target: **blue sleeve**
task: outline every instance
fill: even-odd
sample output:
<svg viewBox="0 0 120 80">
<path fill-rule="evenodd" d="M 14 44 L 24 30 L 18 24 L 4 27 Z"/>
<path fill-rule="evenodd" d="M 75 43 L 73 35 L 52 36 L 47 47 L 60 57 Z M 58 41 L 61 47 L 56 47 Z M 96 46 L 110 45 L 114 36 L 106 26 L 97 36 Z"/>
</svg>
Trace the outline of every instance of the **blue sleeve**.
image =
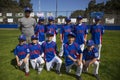
<svg viewBox="0 0 120 80">
<path fill-rule="evenodd" d="M 74 28 L 76 27 L 73 26 L 76 26 L 72 24 L 71 27 L 71 32 L 75 33 L 74 32 Z"/>
<path fill-rule="evenodd" d="M 45 25 L 45 29 L 44 27 L 45 30 L 45 34 L 47 31 L 47 25 Z"/>
<path fill-rule="evenodd" d="M 104 26 L 102 26 L 101 31 L 102 36 L 104 33 Z"/>
<path fill-rule="evenodd" d="M 14 51 L 14 55 L 16 56 L 18 52 L 17 47 L 16 47 Z"/>
<path fill-rule="evenodd" d="M 69 51 L 67 50 L 66 45 L 62 46 L 64 47 L 64 56 L 67 57 L 69 55 Z"/>
<path fill-rule="evenodd" d="M 93 49 L 94 55 L 95 56 L 93 57 L 98 58 L 99 54 L 98 53 L 98 49 L 96 48 Z"/>
<path fill-rule="evenodd" d="M 76 46 L 78 54 L 81 54 L 82 53 L 81 49 L 78 44 L 74 45 Z"/>
<path fill-rule="evenodd" d="M 34 29 L 35 34 L 37 35 L 38 33 L 38 26 L 36 25 Z"/>
<path fill-rule="evenodd" d="M 63 26 L 61 26 L 60 30 L 60 34 L 63 34 Z"/>
<path fill-rule="evenodd" d="M 42 53 L 42 49 L 40 44 L 38 44 L 39 49 L 40 53 L 41 56 Z"/>
<path fill-rule="evenodd" d="M 29 46 L 27 44 L 26 53 L 29 54 L 30 54 Z"/>
</svg>

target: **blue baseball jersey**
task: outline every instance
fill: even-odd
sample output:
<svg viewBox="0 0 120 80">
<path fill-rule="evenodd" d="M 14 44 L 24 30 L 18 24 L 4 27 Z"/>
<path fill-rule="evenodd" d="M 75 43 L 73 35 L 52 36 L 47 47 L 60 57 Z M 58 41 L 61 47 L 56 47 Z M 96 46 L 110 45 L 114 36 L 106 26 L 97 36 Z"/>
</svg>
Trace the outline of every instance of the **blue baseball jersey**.
<svg viewBox="0 0 120 80">
<path fill-rule="evenodd" d="M 68 34 L 73 31 L 73 26 L 72 25 L 68 25 L 66 24 L 62 26 L 60 30 L 60 34 L 62 34 L 63 38 L 63 43 L 67 43 L 68 41 Z"/>
<path fill-rule="evenodd" d="M 85 50 L 84 48 L 83 55 L 83 60 L 87 61 L 85 60 L 91 60 L 95 58 L 98 58 L 98 49 L 94 47 L 90 52 L 87 48 Z"/>
<path fill-rule="evenodd" d="M 28 45 L 26 44 L 20 45 L 18 44 L 15 49 L 14 52 L 14 54 L 16 57 L 17 55 L 20 60 L 25 58 L 28 53 L 29 55 L 30 50 L 29 52 Z"/>
<path fill-rule="evenodd" d="M 83 53 L 82 52 L 79 46 L 75 41 L 74 43 L 70 44 L 68 43 L 64 44 L 64 53 L 66 66 L 68 66 L 72 64 L 73 64 L 73 61 L 67 56 L 70 56 L 75 59 L 79 58 L 79 55 Z"/>
<path fill-rule="evenodd" d="M 57 28 L 58 27 L 54 24 L 47 24 L 45 27 L 45 31 L 46 33 L 50 31 L 55 34 L 57 34 L 58 33 Z"/>
<path fill-rule="evenodd" d="M 35 31 L 35 35 L 37 35 L 39 40 L 39 42 L 41 42 L 45 40 L 45 26 L 42 24 L 37 24 L 34 30 Z"/>
<path fill-rule="evenodd" d="M 88 35 L 88 29 L 86 25 L 82 23 L 83 24 L 77 24 L 74 29 L 74 33 L 76 34 L 76 42 L 80 45 L 84 43 L 84 38 L 87 33 Z"/>
<path fill-rule="evenodd" d="M 97 45 L 102 43 L 102 36 L 104 33 L 104 27 L 102 25 L 98 25 L 94 24 L 96 25 L 92 25 L 90 31 L 91 35 L 92 33 L 92 38 L 90 38 L 94 41 L 95 45 L 96 43 Z"/>
<path fill-rule="evenodd" d="M 44 53 L 45 57 L 45 59 L 48 63 L 49 62 L 55 57 L 57 49 L 57 44 L 53 41 L 49 42 L 45 41 L 42 45 L 42 49 Z"/>
<path fill-rule="evenodd" d="M 31 43 L 28 45 L 30 52 L 30 59 L 34 59 L 39 57 L 42 53 L 42 50 L 40 44 L 35 44 Z"/>
</svg>

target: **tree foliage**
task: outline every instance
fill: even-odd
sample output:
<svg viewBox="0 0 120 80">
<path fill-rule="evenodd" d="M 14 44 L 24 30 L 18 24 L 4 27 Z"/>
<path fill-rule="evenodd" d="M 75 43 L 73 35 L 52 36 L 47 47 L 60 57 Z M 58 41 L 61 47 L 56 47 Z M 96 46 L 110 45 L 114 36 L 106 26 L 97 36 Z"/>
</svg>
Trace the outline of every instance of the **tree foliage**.
<svg viewBox="0 0 120 80">
<path fill-rule="evenodd" d="M 20 1 L 16 0 L 0 0 L 0 12 L 19 12 L 23 11 L 24 7 L 28 6 L 28 7 L 32 8 L 32 4 L 29 2 L 32 0 L 18 0 Z"/>
<path fill-rule="evenodd" d="M 85 11 L 83 10 L 77 10 L 72 13 L 71 12 L 71 17 L 75 17 L 79 15 L 86 17 L 90 14 L 89 13 L 93 12 L 97 12 L 101 11 L 105 13 L 114 14 L 118 13 L 116 14 L 120 13 L 120 0 L 108 0 L 105 4 L 104 2 L 98 3 L 96 3 L 96 0 L 91 0 L 88 5 L 88 9 L 87 7 Z"/>
</svg>

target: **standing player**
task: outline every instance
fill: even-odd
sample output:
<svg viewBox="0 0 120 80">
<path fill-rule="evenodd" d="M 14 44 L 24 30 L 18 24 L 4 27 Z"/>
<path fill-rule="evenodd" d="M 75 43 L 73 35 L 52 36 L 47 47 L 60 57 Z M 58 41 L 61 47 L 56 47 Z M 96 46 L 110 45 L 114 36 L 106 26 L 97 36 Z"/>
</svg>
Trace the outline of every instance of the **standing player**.
<svg viewBox="0 0 120 80">
<path fill-rule="evenodd" d="M 85 44 L 87 39 L 88 29 L 86 25 L 82 22 L 83 17 L 82 16 L 78 16 L 77 19 L 77 24 L 74 29 L 74 33 L 76 34 L 76 42 L 79 44 L 82 51 L 84 50 Z"/>
<path fill-rule="evenodd" d="M 91 38 L 94 42 L 95 43 L 95 47 L 97 47 L 99 51 L 99 55 L 98 59 L 100 59 L 100 55 L 102 44 L 102 36 L 104 33 L 104 27 L 100 24 L 101 22 L 101 17 L 100 16 L 96 16 L 95 19 L 95 24 L 91 26 L 90 32 L 92 36 L 92 38 Z"/>
<path fill-rule="evenodd" d="M 24 17 L 20 19 L 19 18 L 20 29 L 21 33 L 25 35 L 27 39 L 27 43 L 30 43 L 31 41 L 31 36 L 34 35 L 34 28 L 36 24 L 36 20 L 35 19 L 30 17 L 30 13 L 33 11 L 28 7 L 26 8 L 25 9 L 25 17 Z"/>
<path fill-rule="evenodd" d="M 88 40 L 87 43 L 87 47 L 88 48 L 84 49 L 83 54 L 83 63 L 84 67 L 83 68 L 83 72 L 87 72 L 89 66 L 92 64 L 94 65 L 94 73 L 93 71 L 94 76 L 98 79 L 96 80 L 100 80 L 98 75 L 99 63 L 98 58 L 97 60 L 98 56 L 98 49 L 94 47 L 94 43 L 93 40 Z"/>
<path fill-rule="evenodd" d="M 48 16 L 48 22 L 49 22 L 45 27 L 45 31 L 46 33 L 50 31 L 53 33 L 54 33 L 53 40 L 55 43 L 56 41 L 56 36 L 58 32 L 57 29 L 57 27 L 54 23 L 54 19 L 51 15 L 49 18 Z"/>
<path fill-rule="evenodd" d="M 35 35 L 34 34 L 31 38 L 32 43 L 29 44 L 30 56 L 30 61 L 33 68 L 34 69 L 38 69 L 38 74 L 40 74 L 42 70 L 44 65 L 44 61 L 41 56 L 42 52 L 42 50 L 40 44 L 38 42 L 38 37 Z"/>
<path fill-rule="evenodd" d="M 22 69 L 25 69 L 25 75 L 28 76 L 29 74 L 29 52 L 28 45 L 24 42 L 26 41 L 26 37 L 24 35 L 20 35 L 18 39 L 19 41 L 19 43 L 16 47 L 14 51 L 14 54 L 16 58 L 17 64 L 20 68 L 20 69 L 24 70 Z"/>
<path fill-rule="evenodd" d="M 53 63 L 57 63 L 56 69 L 56 73 L 59 74 L 60 74 L 60 69 L 62 64 L 62 60 L 57 56 L 57 44 L 53 41 L 52 40 L 52 39 L 54 35 L 54 33 L 52 32 L 47 32 L 46 35 L 47 39 L 48 37 L 47 41 L 46 41 L 42 44 L 42 48 L 45 56 L 46 66 L 47 71 L 50 71 L 51 67 L 53 67 L 52 63 L 53 65 Z"/>
<path fill-rule="evenodd" d="M 76 75 L 77 80 L 82 80 L 81 75 L 83 65 L 82 62 L 82 52 L 79 46 L 75 41 L 75 34 L 71 32 L 68 34 L 68 41 L 64 46 L 64 52 L 65 60 L 66 68 L 66 72 L 69 73 L 72 66 L 75 65 L 77 66 Z"/>
<path fill-rule="evenodd" d="M 39 40 L 39 44 L 41 45 L 45 40 L 45 30 L 44 21 L 44 17 L 40 17 L 38 23 L 35 28 L 35 35 L 37 35 Z"/>
<path fill-rule="evenodd" d="M 68 34 L 73 31 L 73 29 L 71 23 L 71 19 L 68 17 L 66 17 L 65 22 L 66 20 L 66 24 L 61 27 L 60 32 L 60 40 L 62 44 L 60 51 L 60 56 L 63 56 L 63 50 L 64 52 L 63 48 L 63 45 L 68 42 Z"/>
</svg>

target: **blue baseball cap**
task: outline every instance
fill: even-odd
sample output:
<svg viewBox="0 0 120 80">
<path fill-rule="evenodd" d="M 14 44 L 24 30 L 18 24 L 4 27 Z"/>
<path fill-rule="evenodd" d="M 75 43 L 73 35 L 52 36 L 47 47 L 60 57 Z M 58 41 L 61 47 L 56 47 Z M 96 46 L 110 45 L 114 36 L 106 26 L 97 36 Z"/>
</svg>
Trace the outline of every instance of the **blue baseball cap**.
<svg viewBox="0 0 120 80">
<path fill-rule="evenodd" d="M 39 17 L 39 21 L 44 21 L 44 17 Z"/>
<path fill-rule="evenodd" d="M 19 36 L 18 40 L 21 40 L 26 41 L 26 36 L 22 34 L 22 35 Z"/>
<path fill-rule="evenodd" d="M 94 41 L 92 40 L 88 40 L 86 45 L 89 46 L 93 46 L 94 45 Z"/>
<path fill-rule="evenodd" d="M 65 20 L 66 22 L 70 22 L 71 20 L 71 18 L 70 17 L 66 17 Z"/>
<path fill-rule="evenodd" d="M 49 31 L 45 34 L 48 36 L 53 36 L 55 34 L 53 32 Z"/>
<path fill-rule="evenodd" d="M 102 19 L 100 16 L 96 16 L 95 19 L 95 21 L 98 21 Z"/>
<path fill-rule="evenodd" d="M 78 20 L 84 19 L 83 18 L 82 16 L 78 16 L 77 19 Z"/>
<path fill-rule="evenodd" d="M 48 19 L 48 21 L 54 21 L 54 18 L 51 16 L 49 16 Z"/>
<path fill-rule="evenodd" d="M 38 40 L 38 37 L 36 35 L 32 35 L 31 38 L 31 40 Z"/>
<path fill-rule="evenodd" d="M 24 7 L 24 12 L 30 12 L 31 14 L 32 10 L 28 7 L 26 7 L 25 9 Z"/>
<path fill-rule="evenodd" d="M 71 32 L 67 35 L 69 36 L 76 37 L 76 35 L 72 32 Z"/>
</svg>

